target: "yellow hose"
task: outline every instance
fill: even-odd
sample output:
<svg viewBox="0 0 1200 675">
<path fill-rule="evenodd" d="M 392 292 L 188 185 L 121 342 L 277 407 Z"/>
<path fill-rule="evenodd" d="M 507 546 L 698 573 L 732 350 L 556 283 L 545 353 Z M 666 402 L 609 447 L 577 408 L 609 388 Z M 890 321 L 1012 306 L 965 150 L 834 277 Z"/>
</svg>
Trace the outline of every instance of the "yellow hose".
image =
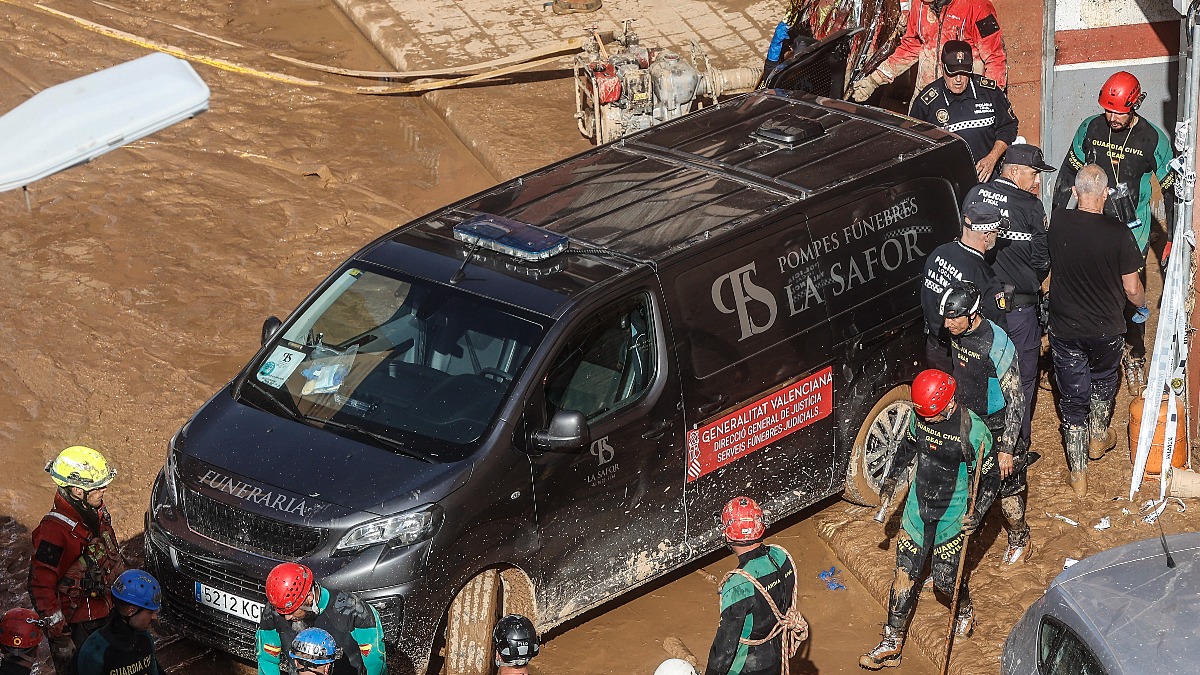
<svg viewBox="0 0 1200 675">
<path fill-rule="evenodd" d="M 482 81 L 556 61 L 560 57 L 552 57 L 509 66 L 484 73 L 448 80 L 400 85 L 358 86 L 337 85 L 249 67 L 218 58 L 196 54 L 88 20 L 38 3 L 28 3 L 17 0 L 0 0 L 1 3 L 38 11 L 69 21 L 87 30 L 148 49 L 169 54 L 178 58 L 210 66 L 218 69 L 292 85 L 315 88 L 338 93 L 361 95 L 397 95 L 418 93 Z"/>
</svg>

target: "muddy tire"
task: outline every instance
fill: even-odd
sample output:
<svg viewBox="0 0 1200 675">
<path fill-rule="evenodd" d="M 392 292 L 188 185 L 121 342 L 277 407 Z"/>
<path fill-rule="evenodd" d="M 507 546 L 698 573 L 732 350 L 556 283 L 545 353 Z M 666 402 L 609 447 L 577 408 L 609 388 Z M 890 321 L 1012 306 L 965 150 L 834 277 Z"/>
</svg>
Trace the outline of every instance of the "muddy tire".
<svg viewBox="0 0 1200 675">
<path fill-rule="evenodd" d="M 902 385 L 891 390 L 880 399 L 866 416 L 856 436 L 847 470 L 846 484 L 843 496 L 846 500 L 859 505 L 876 507 L 880 504 L 879 491 L 890 456 L 906 429 L 911 411 L 911 391 L 909 385 Z"/>
<path fill-rule="evenodd" d="M 491 632 L 500 615 L 502 604 L 502 585 L 498 570 L 486 570 L 473 578 L 462 588 L 451 604 L 446 617 L 444 659 L 441 675 L 490 675 L 495 672 L 491 643 Z"/>
</svg>

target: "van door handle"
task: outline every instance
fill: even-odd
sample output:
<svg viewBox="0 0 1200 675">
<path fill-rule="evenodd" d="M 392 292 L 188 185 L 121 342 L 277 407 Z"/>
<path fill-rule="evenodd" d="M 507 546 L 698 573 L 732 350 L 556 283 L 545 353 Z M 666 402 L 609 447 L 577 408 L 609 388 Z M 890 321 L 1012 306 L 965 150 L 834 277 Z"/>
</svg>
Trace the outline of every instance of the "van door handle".
<svg viewBox="0 0 1200 675">
<path fill-rule="evenodd" d="M 714 399 L 707 403 L 701 404 L 697 409 L 700 417 L 705 417 L 711 413 L 721 409 L 726 399 L 725 395 L 721 394 Z"/>
<path fill-rule="evenodd" d="M 669 419 L 660 422 L 642 433 L 642 438 L 648 440 L 654 440 L 663 436 L 673 425 L 673 421 Z"/>
</svg>

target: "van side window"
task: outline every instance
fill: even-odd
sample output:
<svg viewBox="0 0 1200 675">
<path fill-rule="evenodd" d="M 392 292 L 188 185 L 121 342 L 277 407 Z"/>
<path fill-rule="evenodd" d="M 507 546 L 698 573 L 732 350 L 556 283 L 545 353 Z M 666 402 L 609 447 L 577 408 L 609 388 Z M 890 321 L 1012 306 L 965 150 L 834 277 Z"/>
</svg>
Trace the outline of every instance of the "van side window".
<svg viewBox="0 0 1200 675">
<path fill-rule="evenodd" d="M 645 294 L 639 294 L 610 305 L 595 313 L 578 326 L 558 354 L 546 378 L 545 391 L 548 418 L 561 409 L 580 411 L 591 421 L 633 403 L 645 392 L 653 378 L 656 361 L 656 346 L 650 298 Z"/>
<path fill-rule="evenodd" d="M 1044 675 L 1105 675 L 1105 672 L 1094 656 L 1081 639 L 1055 619 L 1044 615 L 1039 631 L 1038 642 L 1038 670 Z"/>
</svg>

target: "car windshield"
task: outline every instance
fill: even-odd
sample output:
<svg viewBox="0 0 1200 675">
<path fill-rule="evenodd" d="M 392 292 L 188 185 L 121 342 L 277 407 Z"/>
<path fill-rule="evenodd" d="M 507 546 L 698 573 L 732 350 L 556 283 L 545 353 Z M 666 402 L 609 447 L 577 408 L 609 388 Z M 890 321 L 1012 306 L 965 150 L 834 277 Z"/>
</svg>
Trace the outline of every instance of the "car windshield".
<svg viewBox="0 0 1200 675">
<path fill-rule="evenodd" d="M 545 332 L 545 326 L 485 300 L 444 286 L 359 267 L 345 270 L 272 343 L 238 388 L 238 396 L 254 406 L 344 435 L 432 461 L 455 461 L 467 456 L 491 423 L 527 358 Z"/>
</svg>

